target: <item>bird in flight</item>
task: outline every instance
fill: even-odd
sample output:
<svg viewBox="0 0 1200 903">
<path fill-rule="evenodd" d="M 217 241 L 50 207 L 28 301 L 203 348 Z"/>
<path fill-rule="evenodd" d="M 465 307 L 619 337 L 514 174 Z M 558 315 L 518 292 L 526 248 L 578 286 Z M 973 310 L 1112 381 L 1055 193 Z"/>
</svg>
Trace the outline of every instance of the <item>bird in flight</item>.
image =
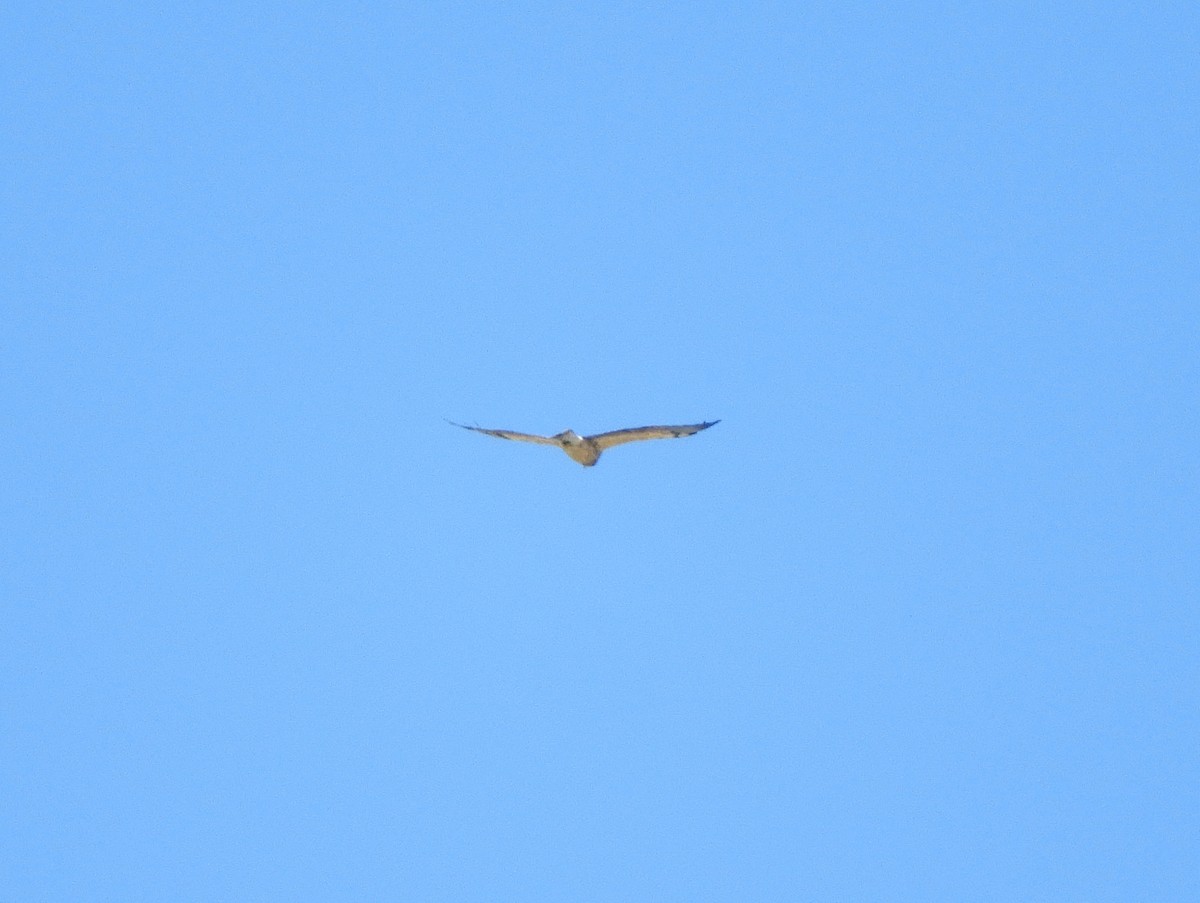
<svg viewBox="0 0 1200 903">
<path fill-rule="evenodd" d="M 570 428 L 553 436 L 541 436 L 505 430 L 486 429 L 447 421 L 453 425 L 499 438 L 560 447 L 572 459 L 584 466 L 590 467 L 596 464 L 603 451 L 620 444 L 653 439 L 687 437 L 715 425 L 720 420 L 688 425 L 635 427 L 586 436 L 581 436 Z"/>
</svg>

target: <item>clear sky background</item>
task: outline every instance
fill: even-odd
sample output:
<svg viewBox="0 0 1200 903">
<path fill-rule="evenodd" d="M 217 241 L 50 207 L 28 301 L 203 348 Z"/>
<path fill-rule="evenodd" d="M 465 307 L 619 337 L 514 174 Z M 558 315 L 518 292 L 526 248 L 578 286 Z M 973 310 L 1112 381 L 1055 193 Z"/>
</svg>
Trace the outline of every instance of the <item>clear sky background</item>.
<svg viewBox="0 0 1200 903">
<path fill-rule="evenodd" d="M 17 3 L 0 14 L 3 179 L 0 185 L 0 899 L 10 901 L 415 900 L 658 900 L 1167 901 L 1200 899 L 1200 599 L 1197 387 L 1200 378 L 1200 14 L 1193 3 L 808 4 L 804 3 Z M 503 442 L 450 427 L 446 419 L 541 433 L 722 419 L 697 437 L 618 448 L 585 470 L 557 450 Z"/>
</svg>

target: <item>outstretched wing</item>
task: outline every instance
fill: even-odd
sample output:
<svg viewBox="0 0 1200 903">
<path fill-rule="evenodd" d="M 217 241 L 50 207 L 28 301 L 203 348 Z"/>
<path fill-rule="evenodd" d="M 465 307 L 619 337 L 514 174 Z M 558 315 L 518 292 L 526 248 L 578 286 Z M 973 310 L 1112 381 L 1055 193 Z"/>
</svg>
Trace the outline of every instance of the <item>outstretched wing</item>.
<svg viewBox="0 0 1200 903">
<path fill-rule="evenodd" d="M 488 429 L 456 423 L 452 421 L 447 421 L 453 425 L 469 430 L 500 438 L 546 445 L 558 445 L 558 442 L 551 438 L 535 435 L 505 430 L 498 430 Z"/>
<path fill-rule="evenodd" d="M 601 451 L 625 443 L 652 439 L 675 438 L 689 436 L 713 426 L 720 420 L 698 424 L 669 426 L 646 426 L 619 430 L 593 435 L 586 438 L 595 442 Z"/>
</svg>

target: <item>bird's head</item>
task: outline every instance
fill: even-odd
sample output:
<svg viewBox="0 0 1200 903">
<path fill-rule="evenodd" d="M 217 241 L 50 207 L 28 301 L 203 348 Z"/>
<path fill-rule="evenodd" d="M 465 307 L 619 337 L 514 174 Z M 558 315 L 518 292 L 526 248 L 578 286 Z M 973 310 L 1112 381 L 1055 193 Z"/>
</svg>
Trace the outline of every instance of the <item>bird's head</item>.
<svg viewBox="0 0 1200 903">
<path fill-rule="evenodd" d="M 570 428 L 558 434 L 558 438 L 566 445 L 576 445 L 582 443 L 582 437 Z"/>
</svg>

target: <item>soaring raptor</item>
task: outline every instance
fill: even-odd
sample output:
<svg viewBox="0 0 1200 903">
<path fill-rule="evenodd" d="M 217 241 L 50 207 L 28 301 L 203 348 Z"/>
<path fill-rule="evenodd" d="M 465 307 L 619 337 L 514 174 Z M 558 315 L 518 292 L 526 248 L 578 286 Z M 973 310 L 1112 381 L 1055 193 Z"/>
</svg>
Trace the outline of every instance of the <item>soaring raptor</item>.
<svg viewBox="0 0 1200 903">
<path fill-rule="evenodd" d="M 581 436 L 571 429 L 549 437 L 504 430 L 486 429 L 450 422 L 463 428 L 499 438 L 560 447 L 572 459 L 584 466 L 590 467 L 596 464 L 603 451 L 616 445 L 643 440 L 691 436 L 716 424 L 720 420 L 689 425 L 665 426 L 647 426 L 617 430 L 588 436 Z"/>
</svg>

